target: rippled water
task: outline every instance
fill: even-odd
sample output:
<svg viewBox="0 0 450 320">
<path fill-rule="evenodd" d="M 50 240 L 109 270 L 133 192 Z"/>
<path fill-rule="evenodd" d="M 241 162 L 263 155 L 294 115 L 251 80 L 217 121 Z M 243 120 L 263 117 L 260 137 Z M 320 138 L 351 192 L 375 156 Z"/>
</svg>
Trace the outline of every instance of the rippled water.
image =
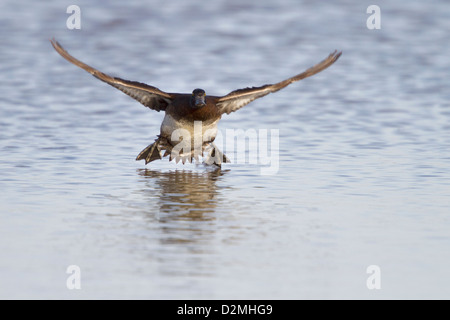
<svg viewBox="0 0 450 320">
<path fill-rule="evenodd" d="M 68 4 L 50 0 L 45 3 L 4 1 L 0 5 L 0 62 L 0 233 L 0 298 L 132 298 L 169 299 L 263 298 L 269 299 L 328 298 L 449 298 L 450 236 L 450 95 L 448 75 L 450 68 L 450 5 L 444 1 L 381 1 L 381 30 L 369 30 L 366 25 L 368 1 L 224 1 L 165 1 L 106 3 L 98 1 L 77 1 L 81 9 L 81 30 L 69 30 L 66 26 Z M 150 110 L 63 60 L 47 41 L 54 36 L 77 58 L 109 74 L 150 84 L 168 92 L 190 92 L 198 86 L 210 94 L 223 95 L 235 89 L 279 81 L 302 71 L 338 49 L 344 52 L 339 61 L 324 72 L 254 102 L 235 113 L 223 117 L 218 128 L 225 134 L 226 129 L 279 130 L 279 166 L 275 175 L 261 175 L 262 164 L 234 163 L 217 170 L 198 165 L 177 165 L 164 160 L 145 165 L 134 160 L 139 151 L 156 137 L 163 115 Z M 81 290 L 69 290 L 66 285 L 68 265 L 78 265 L 81 271 Z M 381 289 L 367 289 L 367 267 L 377 265 L 381 272 Z"/>
</svg>

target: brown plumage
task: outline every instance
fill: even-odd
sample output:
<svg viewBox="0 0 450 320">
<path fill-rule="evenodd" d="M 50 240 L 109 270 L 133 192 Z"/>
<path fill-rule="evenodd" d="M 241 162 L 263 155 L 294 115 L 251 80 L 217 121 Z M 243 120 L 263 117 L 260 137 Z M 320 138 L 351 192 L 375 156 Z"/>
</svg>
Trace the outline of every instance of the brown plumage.
<svg viewBox="0 0 450 320">
<path fill-rule="evenodd" d="M 54 48 L 63 58 L 90 73 L 95 77 L 118 89 L 153 110 L 158 111 L 165 111 L 165 117 L 161 126 L 160 134 L 153 144 L 149 145 L 137 156 L 136 160 L 143 160 L 147 163 L 167 156 L 177 161 L 182 160 L 183 164 L 187 161 L 191 162 L 203 155 L 204 151 L 209 150 L 205 162 L 219 166 L 229 159 L 213 144 L 217 131 L 217 124 L 223 113 L 228 114 L 237 110 L 256 99 L 264 96 L 270 93 L 278 91 L 292 83 L 311 76 L 329 67 L 340 57 L 341 53 L 336 51 L 332 53 L 324 60 L 303 72 L 297 75 L 280 82 L 256 87 L 235 90 L 224 96 L 207 96 L 202 89 L 195 89 L 192 94 L 166 93 L 155 87 L 139 82 L 126 80 L 116 77 L 109 76 L 71 56 L 56 40 L 52 38 L 51 43 Z M 198 134 L 202 135 L 202 144 L 195 149 L 195 140 Z M 174 139 L 174 133 L 184 133 L 183 139 L 178 140 Z M 180 141 L 188 143 L 190 139 L 190 144 L 180 150 L 179 145 Z M 196 132 L 200 123 L 201 132 Z"/>
</svg>

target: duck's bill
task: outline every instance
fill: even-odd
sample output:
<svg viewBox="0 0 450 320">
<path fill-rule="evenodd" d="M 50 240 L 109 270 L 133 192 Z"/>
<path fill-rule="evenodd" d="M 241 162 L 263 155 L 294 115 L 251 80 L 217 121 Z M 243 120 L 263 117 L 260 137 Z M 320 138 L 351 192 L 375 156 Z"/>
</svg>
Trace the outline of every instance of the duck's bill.
<svg viewBox="0 0 450 320">
<path fill-rule="evenodd" d="M 198 107 L 202 107 L 206 105 L 205 99 L 204 95 L 203 97 L 196 97 L 195 100 L 195 106 Z"/>
</svg>

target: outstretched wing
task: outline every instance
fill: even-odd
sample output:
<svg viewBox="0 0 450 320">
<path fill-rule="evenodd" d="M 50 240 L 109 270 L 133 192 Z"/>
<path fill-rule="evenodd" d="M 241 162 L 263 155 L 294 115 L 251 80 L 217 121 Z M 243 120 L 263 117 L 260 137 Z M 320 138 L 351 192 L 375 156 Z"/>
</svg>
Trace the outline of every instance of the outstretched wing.
<svg viewBox="0 0 450 320">
<path fill-rule="evenodd" d="M 218 99 L 217 105 L 222 114 L 226 113 L 228 114 L 237 110 L 256 99 L 264 96 L 270 93 L 275 92 L 285 87 L 294 82 L 311 76 L 325 69 L 334 63 L 340 56 L 342 52 L 335 51 L 329 55 L 326 59 L 303 72 L 295 76 L 275 84 L 270 84 L 259 87 L 255 87 L 236 90 Z"/>
<path fill-rule="evenodd" d="M 145 106 L 157 111 L 165 110 L 165 109 L 171 102 L 174 96 L 168 93 L 162 91 L 157 88 L 140 82 L 130 81 L 115 77 L 112 77 L 97 70 L 71 56 L 55 39 L 51 39 L 51 43 L 56 51 L 64 58 L 75 65 L 90 73 L 95 77 L 109 84 L 125 93 L 141 103 Z"/>
</svg>

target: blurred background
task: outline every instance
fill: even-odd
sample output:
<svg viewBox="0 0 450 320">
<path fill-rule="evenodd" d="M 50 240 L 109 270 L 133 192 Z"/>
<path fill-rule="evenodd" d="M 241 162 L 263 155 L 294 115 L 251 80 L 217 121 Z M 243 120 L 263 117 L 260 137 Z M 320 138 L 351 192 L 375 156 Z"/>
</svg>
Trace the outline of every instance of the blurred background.
<svg viewBox="0 0 450 320">
<path fill-rule="evenodd" d="M 446 1 L 309 1 L 305 0 L 141 1 L 111 2 L 91 1 L 2 1 L 0 5 L 0 270 L 0 299 L 397 299 L 450 298 L 450 235 L 450 103 L 449 76 L 450 64 L 450 4 Z M 166 159 L 145 165 L 134 160 L 137 154 L 155 139 L 164 114 L 154 112 L 60 58 L 49 43 L 53 36 L 75 57 L 107 74 L 152 85 L 166 92 L 189 92 L 198 87 L 213 95 L 223 95 L 235 89 L 277 82 L 297 74 L 318 62 L 336 49 L 344 53 L 331 68 L 254 102 L 235 113 L 223 117 L 218 129 L 279 129 L 279 168 L 275 175 L 261 175 L 261 164 L 226 164 L 219 171 L 199 165 L 172 164 Z M 78 265 L 81 271 L 81 290 L 69 290 L 66 285 L 69 265 Z M 374 3 L 381 8 L 381 29 L 367 29 L 368 7 Z M 70 4 L 81 9 L 81 29 L 68 30 L 66 23 L 72 13 L 65 13 Z M 369 289 L 367 267 L 379 266 L 381 289 Z"/>
</svg>

